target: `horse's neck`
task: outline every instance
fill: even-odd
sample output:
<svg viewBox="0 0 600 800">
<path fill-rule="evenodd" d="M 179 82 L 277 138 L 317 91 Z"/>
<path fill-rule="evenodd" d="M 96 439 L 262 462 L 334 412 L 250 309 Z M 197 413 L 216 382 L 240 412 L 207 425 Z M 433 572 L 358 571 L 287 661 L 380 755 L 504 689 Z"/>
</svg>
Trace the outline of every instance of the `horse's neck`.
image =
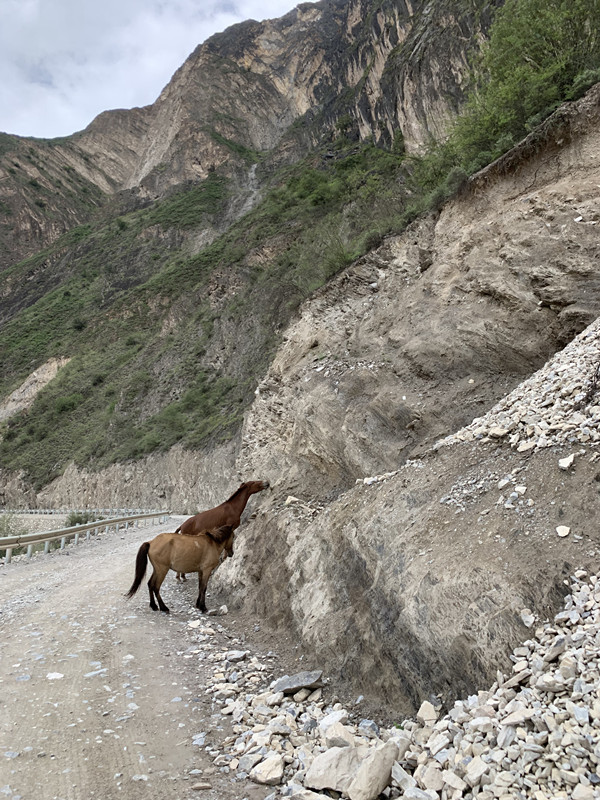
<svg viewBox="0 0 600 800">
<path fill-rule="evenodd" d="M 249 490 L 246 488 L 236 497 L 231 501 L 231 507 L 237 511 L 240 516 L 244 509 L 246 505 L 250 495 Z"/>
</svg>

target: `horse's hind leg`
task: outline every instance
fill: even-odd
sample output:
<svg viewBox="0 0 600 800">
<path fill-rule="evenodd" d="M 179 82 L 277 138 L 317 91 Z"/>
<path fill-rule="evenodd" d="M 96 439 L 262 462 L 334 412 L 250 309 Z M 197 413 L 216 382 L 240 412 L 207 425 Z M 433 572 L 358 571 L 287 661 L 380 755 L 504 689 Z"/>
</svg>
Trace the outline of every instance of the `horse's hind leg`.
<svg viewBox="0 0 600 800">
<path fill-rule="evenodd" d="M 154 584 L 155 586 L 155 572 L 154 569 L 152 575 L 147 583 L 149 592 L 150 604 L 150 608 L 153 610 L 158 610 L 158 607 L 155 601 Z"/>
<path fill-rule="evenodd" d="M 150 607 L 154 610 L 158 610 L 154 599 L 155 597 L 158 602 L 158 607 L 163 612 L 169 614 L 170 610 L 163 601 L 160 595 L 160 587 L 169 569 L 158 569 L 155 565 L 154 571 L 148 583 L 150 595 Z"/>
</svg>

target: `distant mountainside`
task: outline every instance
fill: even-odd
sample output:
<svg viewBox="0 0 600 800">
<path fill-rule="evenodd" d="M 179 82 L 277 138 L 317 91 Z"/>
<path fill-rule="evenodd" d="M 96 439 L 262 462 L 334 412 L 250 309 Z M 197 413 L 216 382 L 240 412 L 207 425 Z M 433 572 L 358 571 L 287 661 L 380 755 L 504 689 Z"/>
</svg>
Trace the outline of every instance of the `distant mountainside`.
<svg viewBox="0 0 600 800">
<path fill-rule="evenodd" d="M 283 163 L 291 163 L 343 130 L 360 141 L 370 140 L 388 146 L 399 136 L 411 151 L 441 133 L 460 105 L 469 51 L 489 22 L 491 3 L 476 2 L 457 5 L 446 1 L 408 3 L 395 0 L 326 0 L 302 4 L 280 19 L 238 24 L 198 46 L 150 107 L 103 112 L 82 132 L 52 141 L 0 135 L 0 267 L 7 267 L 36 251 L 76 225 L 88 221 L 99 206 L 108 205 L 117 193 L 129 190 L 138 202 L 158 199 L 175 187 L 206 179 L 214 168 L 231 175 L 260 161 L 264 176 Z"/>
</svg>

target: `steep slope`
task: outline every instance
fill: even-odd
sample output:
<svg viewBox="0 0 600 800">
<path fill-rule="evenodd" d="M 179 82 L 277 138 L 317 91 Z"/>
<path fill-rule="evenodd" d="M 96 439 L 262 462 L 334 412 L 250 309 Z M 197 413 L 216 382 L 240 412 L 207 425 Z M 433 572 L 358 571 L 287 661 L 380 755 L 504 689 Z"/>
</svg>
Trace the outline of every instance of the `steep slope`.
<svg viewBox="0 0 600 800">
<path fill-rule="evenodd" d="M 599 115 L 600 86 L 583 101 L 564 108 L 529 140 L 471 180 L 462 195 L 444 208 L 439 217 L 420 222 L 402 236 L 391 239 L 330 282 L 304 307 L 300 318 L 287 330 L 285 340 L 261 386 L 245 427 L 244 443 L 252 471 L 280 471 L 283 463 L 290 490 L 299 485 L 320 497 L 351 485 L 356 477 L 392 469 L 446 432 L 464 424 L 547 359 L 600 313 L 600 288 L 597 269 L 597 215 L 599 142 L 595 128 Z M 543 153 L 535 155 L 540 141 L 544 142 Z"/>
<path fill-rule="evenodd" d="M 544 128 L 545 149 L 539 153 L 533 139 L 471 181 L 467 191 L 432 221 L 388 243 L 360 266 L 353 267 L 304 307 L 301 318 L 291 327 L 246 421 L 242 465 L 245 472 L 278 479 L 276 497 L 247 530 L 226 579 L 232 593 L 278 625 L 293 626 L 309 650 L 363 693 L 385 698 L 396 709 L 414 709 L 431 690 L 445 701 L 491 681 L 525 631 L 520 611 L 530 608 L 543 619 L 558 607 L 565 575 L 575 567 L 593 568 L 600 544 L 594 524 L 598 509 L 596 453 L 600 436 L 597 401 L 598 327 L 596 323 L 541 373 L 503 402 L 490 420 L 477 420 L 448 447 L 430 448 L 441 434 L 479 416 L 599 314 L 597 205 L 600 180 L 600 140 L 597 132 L 600 86 L 576 106 L 564 109 Z M 575 453 L 575 470 L 559 469 L 558 459 Z"/>
</svg>

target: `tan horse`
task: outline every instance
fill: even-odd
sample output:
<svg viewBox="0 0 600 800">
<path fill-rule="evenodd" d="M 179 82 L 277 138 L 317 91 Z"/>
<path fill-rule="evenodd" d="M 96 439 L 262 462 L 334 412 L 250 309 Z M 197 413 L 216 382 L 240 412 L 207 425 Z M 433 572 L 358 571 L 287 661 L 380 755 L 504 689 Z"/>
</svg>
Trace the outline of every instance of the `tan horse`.
<svg viewBox="0 0 600 800">
<path fill-rule="evenodd" d="M 136 559 L 136 568 L 134 582 L 125 596 L 130 599 L 137 591 L 146 573 L 148 558 L 153 566 L 153 573 L 148 582 L 151 609 L 170 613 L 160 595 L 160 588 L 166 575 L 170 569 L 180 572 L 198 572 L 199 580 L 199 592 L 195 607 L 206 613 L 205 595 L 208 581 L 212 573 L 219 564 L 224 550 L 230 558 L 233 554 L 234 526 L 225 525 L 213 530 L 207 531 L 197 536 L 182 536 L 176 533 L 161 533 L 149 542 L 144 542 L 139 548 Z"/>
<path fill-rule="evenodd" d="M 251 495 L 267 489 L 270 485 L 269 481 L 249 481 L 241 484 L 228 500 L 213 508 L 199 513 L 187 519 L 175 532 L 185 535 L 197 535 L 208 530 L 212 530 L 220 526 L 229 525 L 235 530 L 240 524 L 242 514 Z M 177 573 L 177 579 L 185 580 L 185 572 L 181 571 Z"/>
</svg>

